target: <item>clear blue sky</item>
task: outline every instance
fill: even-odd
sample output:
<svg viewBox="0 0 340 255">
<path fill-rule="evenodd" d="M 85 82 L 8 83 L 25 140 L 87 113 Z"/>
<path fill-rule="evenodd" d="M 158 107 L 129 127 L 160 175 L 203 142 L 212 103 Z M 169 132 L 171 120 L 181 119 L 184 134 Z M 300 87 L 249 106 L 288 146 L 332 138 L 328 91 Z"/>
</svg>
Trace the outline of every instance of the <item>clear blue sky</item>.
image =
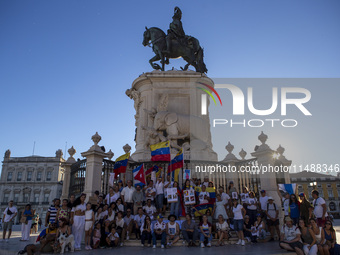
<svg viewBox="0 0 340 255">
<path fill-rule="evenodd" d="M 133 102 L 125 95 L 125 91 L 140 74 L 152 70 L 147 61 L 153 56 L 150 48 L 141 46 L 145 26 L 156 26 L 166 31 L 171 21 L 174 6 L 178 5 L 183 11 L 182 20 L 185 32 L 199 39 L 205 51 L 205 60 L 210 77 L 229 78 L 260 77 L 295 78 L 302 77 L 313 78 L 340 77 L 340 2 L 336 0 L 280 0 L 164 1 L 113 1 L 103 0 L 61 1 L 49 0 L 34 1 L 2 0 L 0 4 L 0 85 L 0 118 L 1 122 L 0 149 L 1 155 L 10 148 L 14 157 L 31 155 L 34 141 L 36 141 L 35 154 L 43 156 L 52 156 L 59 147 L 64 151 L 65 143 L 76 148 L 78 157 L 92 145 L 91 137 L 97 130 L 102 137 L 101 144 L 115 153 L 114 159 L 123 153 L 122 146 L 128 142 L 134 149 L 134 113 Z M 314 133 L 337 145 L 339 136 L 334 140 L 326 129 Z M 168 68 L 183 66 L 183 60 L 172 60 Z M 216 151 L 223 157 L 226 153 L 224 149 Z M 313 93 L 323 92 L 321 86 Z M 250 147 L 259 142 L 255 138 Z M 225 141 L 231 140 L 226 132 Z"/>
</svg>

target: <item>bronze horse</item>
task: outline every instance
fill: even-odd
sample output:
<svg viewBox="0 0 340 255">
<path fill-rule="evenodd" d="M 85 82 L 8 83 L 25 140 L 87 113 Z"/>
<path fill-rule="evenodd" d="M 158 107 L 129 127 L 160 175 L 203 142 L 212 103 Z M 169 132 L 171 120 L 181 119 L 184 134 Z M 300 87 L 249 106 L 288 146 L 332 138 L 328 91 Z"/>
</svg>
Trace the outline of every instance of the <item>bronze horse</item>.
<svg viewBox="0 0 340 255">
<path fill-rule="evenodd" d="M 169 64 L 169 59 L 173 59 L 177 58 L 182 57 L 187 63 L 182 70 L 187 70 L 190 65 L 194 66 L 197 72 L 206 73 L 207 69 L 203 60 L 203 50 L 200 46 L 199 41 L 195 38 L 190 36 L 186 36 L 183 40 L 172 40 L 172 45 L 169 55 L 166 51 L 167 44 L 166 43 L 166 35 L 160 28 L 154 27 L 149 28 L 145 27 L 146 29 L 143 36 L 143 40 L 142 44 L 145 46 L 150 46 L 152 43 L 152 48 L 155 56 L 149 60 L 149 62 L 153 69 L 161 69 L 163 72 L 165 64 Z M 154 62 L 160 60 L 161 66 Z"/>
</svg>

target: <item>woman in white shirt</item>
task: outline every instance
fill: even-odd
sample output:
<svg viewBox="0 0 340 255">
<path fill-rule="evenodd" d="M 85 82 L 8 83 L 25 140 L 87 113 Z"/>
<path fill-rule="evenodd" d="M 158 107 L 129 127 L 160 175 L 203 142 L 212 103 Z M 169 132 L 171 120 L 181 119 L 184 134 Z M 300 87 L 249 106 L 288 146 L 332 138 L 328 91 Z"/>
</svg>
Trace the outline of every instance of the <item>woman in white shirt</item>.
<svg viewBox="0 0 340 255">
<path fill-rule="evenodd" d="M 218 237 L 218 241 L 216 245 L 217 246 L 223 246 L 224 244 L 223 240 L 225 239 L 228 240 L 229 238 L 229 227 L 228 223 L 224 220 L 224 218 L 222 214 L 221 213 L 218 217 L 218 222 L 216 222 L 216 228 Z"/>
<path fill-rule="evenodd" d="M 239 239 L 237 243 L 236 244 L 244 246 L 245 244 L 243 232 L 244 224 L 244 217 L 246 213 L 246 211 L 242 205 L 238 203 L 238 201 L 237 199 L 233 199 L 233 203 L 232 210 L 234 215 L 233 222 L 234 226 L 234 230 L 238 232 L 237 233 Z"/>
<path fill-rule="evenodd" d="M 81 250 L 81 242 L 83 238 L 83 236 L 85 232 L 85 219 L 86 203 L 85 205 L 86 194 L 82 193 L 80 197 L 75 200 L 74 206 L 72 209 L 73 219 L 72 232 L 74 236 L 74 240 L 75 242 L 74 246 L 75 250 Z"/>
<path fill-rule="evenodd" d="M 120 198 L 121 195 L 119 191 L 118 186 L 113 187 L 115 188 L 111 187 L 110 186 L 109 192 L 106 196 L 105 199 L 105 203 L 107 204 L 111 204 L 112 202 L 116 202 L 118 198 Z"/>
</svg>

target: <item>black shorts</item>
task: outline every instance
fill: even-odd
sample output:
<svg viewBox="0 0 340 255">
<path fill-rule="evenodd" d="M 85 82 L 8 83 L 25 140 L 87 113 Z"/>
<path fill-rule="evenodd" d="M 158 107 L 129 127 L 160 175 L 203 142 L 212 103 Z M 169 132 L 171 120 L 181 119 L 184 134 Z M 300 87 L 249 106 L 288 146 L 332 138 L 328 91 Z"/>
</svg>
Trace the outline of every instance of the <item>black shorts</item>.
<svg viewBox="0 0 340 255">
<path fill-rule="evenodd" d="M 279 219 L 277 219 L 274 221 L 270 220 L 272 219 L 267 219 L 267 223 L 269 227 L 272 226 L 278 226 L 279 224 Z"/>
<path fill-rule="evenodd" d="M 164 195 L 163 201 L 163 205 L 167 205 L 168 203 L 167 199 Z"/>
</svg>

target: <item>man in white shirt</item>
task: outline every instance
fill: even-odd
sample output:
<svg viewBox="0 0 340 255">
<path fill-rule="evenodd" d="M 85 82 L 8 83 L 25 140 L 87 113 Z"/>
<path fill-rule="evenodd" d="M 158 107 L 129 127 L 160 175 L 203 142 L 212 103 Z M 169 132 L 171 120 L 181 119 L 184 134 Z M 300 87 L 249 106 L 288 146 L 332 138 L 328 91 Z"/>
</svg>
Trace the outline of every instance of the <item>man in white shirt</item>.
<svg viewBox="0 0 340 255">
<path fill-rule="evenodd" d="M 293 225 L 293 221 L 290 217 L 286 217 L 286 224 L 282 226 L 280 237 L 280 242 L 279 244 L 281 248 L 286 250 L 289 251 L 294 251 L 299 255 L 304 255 L 303 248 L 303 244 L 300 242 L 301 238 L 301 233 L 298 227 L 297 227 Z"/>
<path fill-rule="evenodd" d="M 202 190 L 199 194 L 199 198 L 200 204 L 210 203 L 209 202 L 210 196 L 209 192 L 206 191 L 206 186 L 204 185 L 202 185 Z"/>
<path fill-rule="evenodd" d="M 274 237 L 275 231 L 276 230 L 278 237 L 280 232 L 279 227 L 279 222 L 278 215 L 279 217 L 279 212 L 278 208 L 274 202 L 274 201 L 272 197 L 268 197 L 268 202 L 266 206 L 266 212 L 265 210 L 267 217 L 267 224 L 271 234 L 271 238 L 270 241 L 274 241 Z"/>
<path fill-rule="evenodd" d="M 173 186 L 173 182 L 170 177 L 170 175 L 167 175 L 167 179 L 164 183 L 164 196 L 163 203 L 164 201 L 163 206 L 163 212 L 166 212 L 167 204 L 168 206 L 167 197 L 167 188 L 172 188 Z"/>
<path fill-rule="evenodd" d="M 203 186 L 204 184 L 207 188 L 209 185 L 209 178 L 210 177 L 206 176 L 205 175 L 204 180 L 202 184 Z"/>
<path fill-rule="evenodd" d="M 160 177 L 158 177 L 155 185 L 156 193 L 156 204 L 157 212 L 159 213 L 165 213 L 165 211 L 163 212 L 163 208 L 164 190 L 164 178 Z"/>
<path fill-rule="evenodd" d="M 262 214 L 263 218 L 266 215 L 265 212 L 267 209 L 268 195 L 267 197 L 266 192 L 265 190 L 261 190 L 260 192 L 261 196 L 259 197 L 259 201 Z"/>
<path fill-rule="evenodd" d="M 133 210 L 133 201 L 132 197 L 135 190 L 135 189 L 132 185 L 132 181 L 130 180 L 127 181 L 127 186 L 123 188 L 122 192 L 121 193 L 121 197 L 123 201 L 125 209 L 125 213 L 127 209 L 129 209 Z"/>
<path fill-rule="evenodd" d="M 312 204 L 314 208 L 314 210 L 313 212 L 316 218 L 317 223 L 319 227 L 324 227 L 325 225 L 326 220 L 328 219 L 327 208 L 325 200 L 323 198 L 319 197 L 319 193 L 317 190 L 313 190 L 312 192 L 312 196 L 314 200 Z"/>
<path fill-rule="evenodd" d="M 156 194 L 156 189 L 154 187 L 153 182 L 154 181 L 150 180 L 148 186 L 144 187 L 145 192 L 145 196 L 146 200 L 151 199 L 152 203 L 153 202 Z"/>
<path fill-rule="evenodd" d="M 10 238 L 12 231 L 12 227 L 15 216 L 16 218 L 17 212 L 18 212 L 16 207 L 13 206 L 13 200 L 12 200 L 10 201 L 9 202 L 8 207 L 4 210 L 2 222 L 3 222 L 3 240 L 5 240 L 6 238 L 6 242 L 8 242 Z M 8 238 L 7 240 L 6 237 L 6 232 L 8 228 Z"/>
<path fill-rule="evenodd" d="M 224 192 L 224 189 L 221 185 L 219 188 L 219 192 L 223 201 L 225 201 L 225 203 L 229 205 L 230 197 L 227 193 Z"/>
<path fill-rule="evenodd" d="M 140 229 L 142 225 L 144 222 L 146 216 L 144 214 L 143 209 L 144 208 L 140 207 L 138 209 L 138 215 L 137 213 L 134 217 L 134 221 L 136 230 L 135 234 L 136 232 L 136 238 L 139 239 L 140 239 Z"/>
<path fill-rule="evenodd" d="M 287 216 L 289 215 L 289 206 L 290 196 L 288 192 L 284 192 L 284 193 L 282 196 L 280 191 L 279 188 L 277 188 L 277 192 L 281 200 L 282 200 L 282 204 L 284 209 L 284 215 Z"/>
<path fill-rule="evenodd" d="M 144 212 L 145 210 L 146 215 L 148 215 L 152 221 L 154 219 L 154 215 L 157 211 L 156 207 L 153 204 L 152 206 L 151 199 L 149 199 L 148 198 L 147 203 L 143 208 Z"/>
<path fill-rule="evenodd" d="M 158 215 L 157 217 L 157 221 L 153 226 L 152 236 L 153 242 L 153 248 L 156 248 L 156 242 L 157 240 L 161 240 L 161 248 L 165 248 L 166 236 L 166 223 L 163 222 L 163 217 L 162 215 Z"/>
</svg>

